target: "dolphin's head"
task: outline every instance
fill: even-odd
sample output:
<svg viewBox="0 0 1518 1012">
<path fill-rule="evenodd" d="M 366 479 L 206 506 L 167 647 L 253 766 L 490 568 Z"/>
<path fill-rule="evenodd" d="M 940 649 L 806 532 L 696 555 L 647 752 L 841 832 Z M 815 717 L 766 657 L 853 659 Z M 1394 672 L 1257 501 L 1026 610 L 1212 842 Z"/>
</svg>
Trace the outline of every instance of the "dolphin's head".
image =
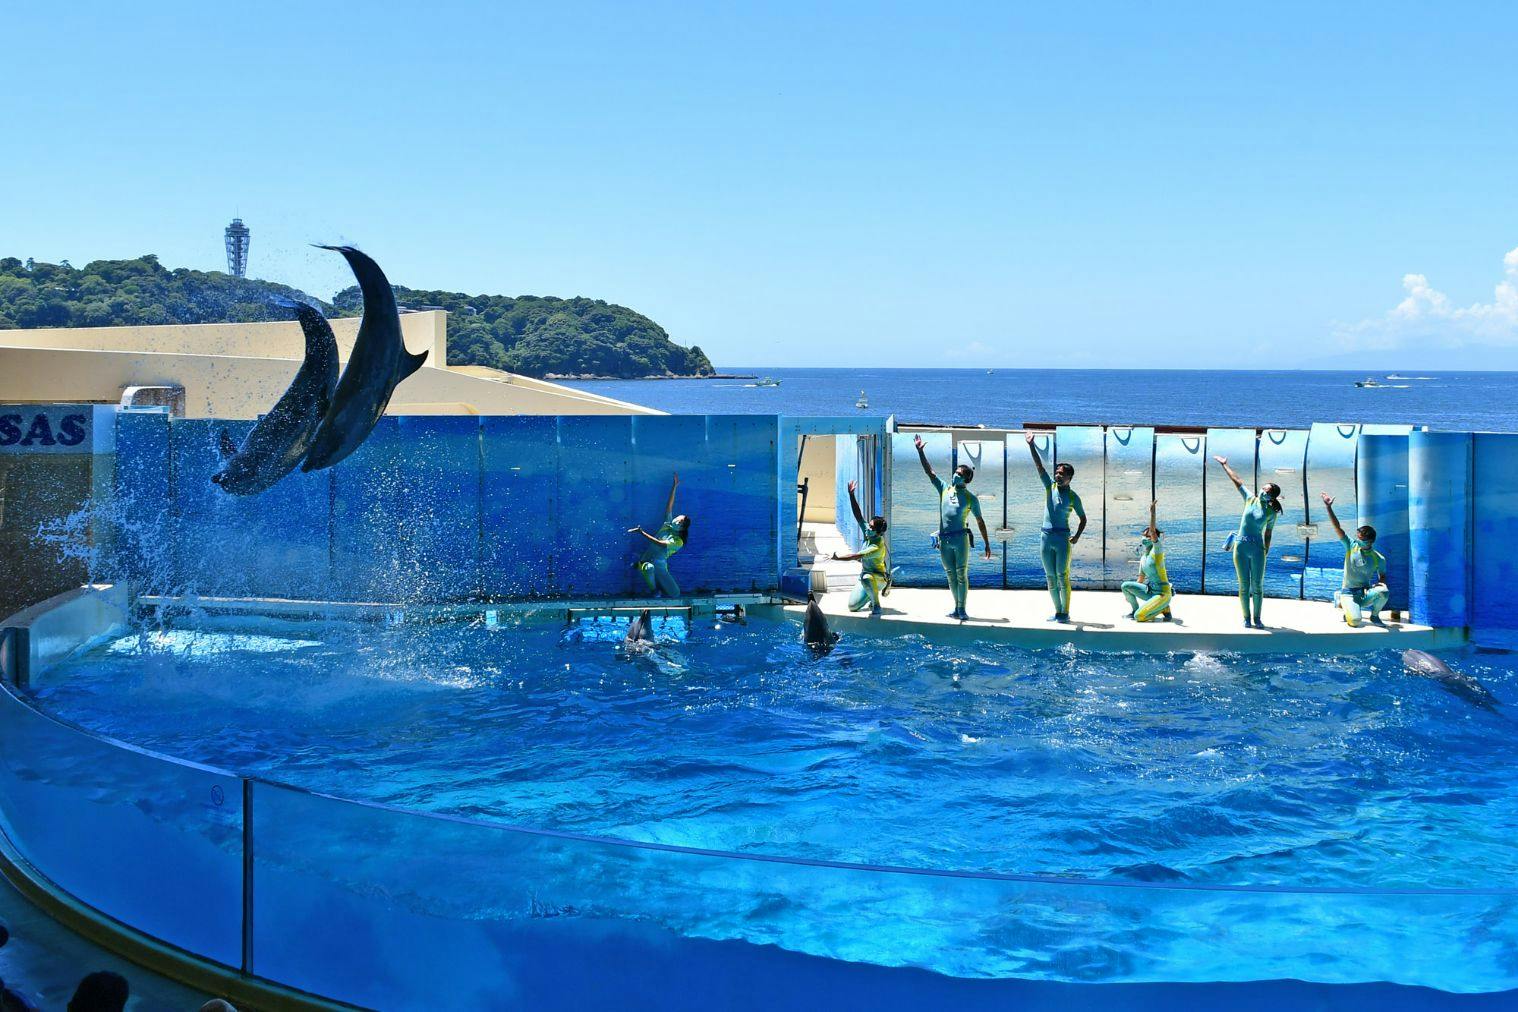
<svg viewBox="0 0 1518 1012">
<path fill-rule="evenodd" d="M 247 494 L 246 490 L 256 476 L 256 470 L 249 456 L 239 455 L 226 460 L 222 469 L 213 475 L 210 480 L 224 491 L 234 495 Z"/>
</svg>

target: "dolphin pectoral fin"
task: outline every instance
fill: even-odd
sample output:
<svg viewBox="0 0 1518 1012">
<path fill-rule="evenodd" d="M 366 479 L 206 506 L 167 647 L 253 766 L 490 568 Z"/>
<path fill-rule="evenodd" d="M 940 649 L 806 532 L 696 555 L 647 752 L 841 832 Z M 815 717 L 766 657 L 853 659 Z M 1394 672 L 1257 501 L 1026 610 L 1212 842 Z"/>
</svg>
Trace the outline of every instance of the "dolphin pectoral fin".
<svg viewBox="0 0 1518 1012">
<path fill-rule="evenodd" d="M 222 429 L 219 436 L 219 450 L 223 459 L 229 459 L 237 453 L 238 447 L 226 429 Z"/>
<path fill-rule="evenodd" d="M 429 352 L 424 352 L 414 355 L 403 351 L 398 371 L 397 382 L 405 379 L 417 371 L 427 359 Z"/>
</svg>

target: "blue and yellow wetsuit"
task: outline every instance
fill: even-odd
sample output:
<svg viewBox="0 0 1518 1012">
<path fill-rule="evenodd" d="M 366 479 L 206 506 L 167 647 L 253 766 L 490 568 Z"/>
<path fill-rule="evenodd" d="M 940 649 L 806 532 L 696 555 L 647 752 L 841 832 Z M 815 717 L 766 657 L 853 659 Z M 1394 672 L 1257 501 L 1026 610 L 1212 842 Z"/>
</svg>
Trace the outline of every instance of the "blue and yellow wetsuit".
<svg viewBox="0 0 1518 1012">
<path fill-rule="evenodd" d="M 672 517 L 667 517 L 654 536 L 665 544 L 649 544 L 635 566 L 651 590 L 669 597 L 680 597 L 680 587 L 668 570 L 668 559 L 683 547 L 684 543 Z"/>
<path fill-rule="evenodd" d="M 1246 623 L 1251 620 L 1251 602 L 1253 607 L 1253 622 L 1260 622 L 1263 597 L 1263 584 L 1266 554 L 1265 538 L 1273 528 L 1278 515 L 1272 507 L 1263 502 L 1258 494 L 1252 496 L 1240 485 L 1239 492 L 1245 503 L 1233 549 L 1234 562 L 1239 584 L 1239 598 Z"/>
<path fill-rule="evenodd" d="M 1046 509 L 1041 538 L 1041 556 L 1049 591 L 1054 604 L 1056 617 L 1068 617 L 1070 605 L 1071 591 L 1069 573 L 1071 552 L 1069 518 L 1072 511 L 1084 521 L 1086 517 L 1080 496 L 1067 486 L 1063 489 L 1046 474 L 1041 472 L 1040 477 L 1044 485 L 1046 497 Z"/>
<path fill-rule="evenodd" d="M 863 531 L 864 546 L 859 554 L 861 571 L 859 583 L 849 598 L 848 607 L 850 611 L 860 611 L 868 607 L 873 611 L 880 609 L 880 599 L 888 578 L 889 568 L 889 550 L 885 535 L 876 533 L 867 527 Z"/>
<path fill-rule="evenodd" d="M 1173 596 L 1173 591 L 1166 568 L 1163 545 L 1159 540 L 1152 540 L 1146 537 L 1142 541 L 1145 551 L 1140 564 L 1140 580 L 1123 582 L 1121 590 L 1129 605 L 1132 616 L 1141 622 L 1152 622 L 1167 609 Z"/>
<path fill-rule="evenodd" d="M 1341 534 L 1340 539 L 1346 551 L 1342 587 L 1338 598 L 1346 623 L 1353 627 L 1358 626 L 1367 614 L 1372 622 L 1379 622 L 1379 613 L 1387 602 L 1389 591 L 1381 581 L 1386 571 L 1386 559 L 1375 548 Z"/>
<path fill-rule="evenodd" d="M 935 475 L 931 475 L 931 480 L 940 497 L 939 545 L 941 557 L 957 612 L 964 612 L 968 588 L 968 575 L 972 535 L 967 523 L 967 513 L 972 513 L 977 519 L 981 518 L 981 507 L 977 496 L 970 492 L 957 476 L 947 485 Z"/>
</svg>

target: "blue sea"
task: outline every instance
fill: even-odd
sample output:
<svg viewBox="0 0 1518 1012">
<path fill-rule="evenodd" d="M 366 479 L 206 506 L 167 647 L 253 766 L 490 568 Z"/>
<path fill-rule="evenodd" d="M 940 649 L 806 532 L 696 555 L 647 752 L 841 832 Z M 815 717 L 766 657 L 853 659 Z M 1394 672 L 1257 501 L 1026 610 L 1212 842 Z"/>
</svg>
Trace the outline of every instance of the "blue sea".
<svg viewBox="0 0 1518 1012">
<path fill-rule="evenodd" d="M 861 392 L 867 396 L 869 414 L 894 416 L 901 423 L 976 424 L 1011 429 L 1027 423 L 1304 427 L 1314 422 L 1408 423 L 1438 429 L 1518 432 L 1518 372 L 1489 372 L 1385 374 L 1313 371 L 854 369 L 722 367 L 725 373 L 754 373 L 782 381 L 779 387 L 757 387 L 752 380 L 676 380 L 576 381 L 567 385 L 675 413 L 774 413 L 792 415 L 854 415 Z M 1383 387 L 1357 388 L 1354 382 L 1373 376 Z"/>
</svg>

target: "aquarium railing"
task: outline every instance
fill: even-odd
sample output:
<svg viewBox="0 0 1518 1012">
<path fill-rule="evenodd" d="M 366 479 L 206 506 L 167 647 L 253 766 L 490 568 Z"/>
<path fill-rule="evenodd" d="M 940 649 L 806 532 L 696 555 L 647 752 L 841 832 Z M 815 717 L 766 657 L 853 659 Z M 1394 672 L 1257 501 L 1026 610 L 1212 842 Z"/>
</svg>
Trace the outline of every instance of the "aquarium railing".
<svg viewBox="0 0 1518 1012">
<path fill-rule="evenodd" d="M 1494 927 L 1518 914 L 1518 888 L 1352 889 L 1153 883 L 894 868 L 631 842 L 507 826 L 339 799 L 175 760 L 88 733 L 36 709 L 7 686 L 0 693 L 0 824 L 15 850 L 53 884 L 96 910 L 178 949 L 248 975 L 345 1002 L 384 1007 L 668 1006 L 673 980 L 691 1001 L 742 976 L 815 982 L 820 974 L 869 970 L 912 989 L 964 981 L 1233 981 L 1307 977 L 1325 982 L 1385 981 L 1480 992 L 1518 986 L 1510 939 Z"/>
</svg>

